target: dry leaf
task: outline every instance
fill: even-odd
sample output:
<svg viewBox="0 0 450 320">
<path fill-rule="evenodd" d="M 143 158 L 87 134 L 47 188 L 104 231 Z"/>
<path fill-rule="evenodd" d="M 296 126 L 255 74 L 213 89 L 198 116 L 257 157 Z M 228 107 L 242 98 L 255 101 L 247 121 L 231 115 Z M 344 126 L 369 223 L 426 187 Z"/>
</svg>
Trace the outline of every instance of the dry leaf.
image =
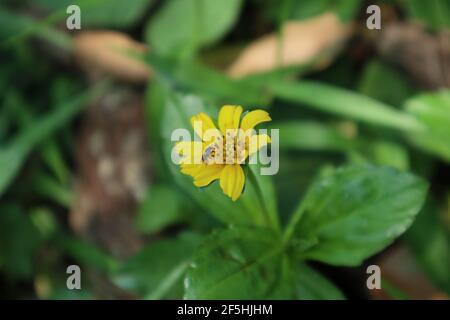
<svg viewBox="0 0 450 320">
<path fill-rule="evenodd" d="M 425 31 L 423 27 L 419 25 L 408 23 L 394 23 L 384 27 L 380 33 L 376 33 L 377 37 L 374 40 L 379 53 L 383 58 L 401 67 L 419 84 L 423 87 L 429 89 L 436 89 L 444 87 L 450 88 L 450 33 L 447 29 L 435 34 L 431 34 Z"/>
<path fill-rule="evenodd" d="M 92 76 L 97 76 L 110 75 L 126 81 L 137 82 L 143 82 L 147 81 L 151 74 L 150 68 L 144 63 L 131 56 L 134 53 L 143 53 L 148 50 L 146 46 L 133 40 L 127 35 L 119 32 L 105 31 L 89 31 L 78 34 L 75 38 L 75 56 L 77 61 L 88 74 Z"/>
<path fill-rule="evenodd" d="M 227 72 L 233 77 L 241 77 L 246 75 L 268 71 L 281 66 L 285 67 L 293 65 L 299 65 L 309 63 L 319 55 L 330 51 L 334 51 L 344 43 L 352 33 L 353 29 L 350 24 L 343 24 L 334 13 L 327 13 L 305 21 L 288 21 L 283 27 L 282 36 L 281 52 L 278 48 L 279 44 L 279 40 L 276 33 L 272 33 L 261 38 L 255 41 L 247 47 L 231 66 Z M 321 59 L 315 66 L 317 67 L 322 66 L 330 60 L 332 56 L 328 55 L 325 59 Z M 276 62 L 281 61 L 281 65 Z"/>
<path fill-rule="evenodd" d="M 429 280 L 420 268 L 415 258 L 408 247 L 402 244 L 398 244 L 384 252 L 374 260 L 374 263 L 379 266 L 381 270 L 382 278 L 392 285 L 400 290 L 412 299 L 431 299 L 444 298 L 446 295 L 439 291 Z M 394 299 L 382 284 L 381 290 L 368 290 L 372 298 L 377 299 Z"/>
</svg>

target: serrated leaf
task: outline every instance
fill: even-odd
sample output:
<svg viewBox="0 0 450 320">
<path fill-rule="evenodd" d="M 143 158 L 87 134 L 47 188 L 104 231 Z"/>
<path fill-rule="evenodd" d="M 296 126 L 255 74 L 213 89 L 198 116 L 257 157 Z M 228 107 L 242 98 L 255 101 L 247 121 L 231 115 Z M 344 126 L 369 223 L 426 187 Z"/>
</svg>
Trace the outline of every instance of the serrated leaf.
<svg viewBox="0 0 450 320">
<path fill-rule="evenodd" d="M 233 227 L 228 229 L 216 232 L 206 239 L 195 255 L 186 275 L 185 284 L 185 298 L 190 299 L 271 299 L 282 298 L 287 299 L 293 297 L 292 289 L 286 281 L 287 271 L 286 258 L 283 254 L 283 248 L 279 236 L 270 229 L 251 227 Z"/>
<path fill-rule="evenodd" d="M 305 300 L 340 300 L 345 299 L 344 294 L 331 282 L 321 274 L 302 262 L 297 268 L 296 273 L 296 294 L 298 299 Z"/>
<path fill-rule="evenodd" d="M 421 179 L 411 174 L 398 171 L 392 168 L 365 165 L 344 167 L 317 179 L 310 188 L 291 222 L 287 235 L 295 239 L 304 239 L 315 241 L 315 245 L 297 254 L 304 259 L 312 259 L 334 265 L 357 266 L 365 259 L 383 249 L 406 230 L 411 224 L 424 203 L 427 190 L 427 183 Z"/>
</svg>

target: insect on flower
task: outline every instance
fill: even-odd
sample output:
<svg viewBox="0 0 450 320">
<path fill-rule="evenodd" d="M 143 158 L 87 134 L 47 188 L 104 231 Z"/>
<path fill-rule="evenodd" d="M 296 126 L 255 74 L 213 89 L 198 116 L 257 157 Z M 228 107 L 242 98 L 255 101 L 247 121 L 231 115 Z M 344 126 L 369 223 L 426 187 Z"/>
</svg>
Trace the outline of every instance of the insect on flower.
<svg viewBox="0 0 450 320">
<path fill-rule="evenodd" d="M 182 156 L 180 167 L 182 173 L 193 177 L 195 186 L 204 187 L 220 178 L 220 186 L 224 193 L 234 201 L 239 198 L 243 190 L 245 182 L 245 175 L 242 166 L 249 157 L 271 141 L 267 134 L 256 134 L 254 127 L 263 122 L 271 121 L 269 114 L 263 110 L 255 110 L 247 113 L 241 118 L 243 110 L 241 106 L 225 105 L 220 109 L 218 119 L 218 130 L 211 118 L 203 112 L 193 116 L 191 122 L 195 132 L 202 141 L 184 141 L 176 143 L 176 151 Z"/>
</svg>

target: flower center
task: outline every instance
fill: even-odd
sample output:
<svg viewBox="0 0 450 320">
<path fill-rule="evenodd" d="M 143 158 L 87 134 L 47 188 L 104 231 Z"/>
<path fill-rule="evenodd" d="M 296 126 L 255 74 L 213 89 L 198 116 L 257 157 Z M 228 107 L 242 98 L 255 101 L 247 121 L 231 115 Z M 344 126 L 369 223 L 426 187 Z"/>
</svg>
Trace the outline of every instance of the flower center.
<svg viewBox="0 0 450 320">
<path fill-rule="evenodd" d="M 212 143 L 206 147 L 202 156 L 202 161 L 206 164 L 239 164 L 243 163 L 245 159 L 245 155 L 246 145 L 244 137 L 239 137 L 238 135 L 228 131 L 225 139 L 217 138 L 215 142 Z"/>
</svg>

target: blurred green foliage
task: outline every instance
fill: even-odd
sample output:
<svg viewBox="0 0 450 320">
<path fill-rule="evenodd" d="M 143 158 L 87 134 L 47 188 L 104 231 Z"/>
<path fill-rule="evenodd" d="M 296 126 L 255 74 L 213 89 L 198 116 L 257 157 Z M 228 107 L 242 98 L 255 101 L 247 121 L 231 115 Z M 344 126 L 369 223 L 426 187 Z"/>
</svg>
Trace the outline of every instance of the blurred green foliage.
<svg viewBox="0 0 450 320">
<path fill-rule="evenodd" d="M 196 51 L 203 46 L 210 45 L 222 38 L 225 34 L 237 20 L 243 0 L 232 0 L 215 2 L 204 0 L 173 0 L 166 2 L 146 27 L 146 40 L 158 53 L 168 56 L 177 56 L 189 54 Z"/>
<path fill-rule="evenodd" d="M 404 2 L 405 7 L 406 5 L 407 12 L 412 20 L 418 21 L 426 26 L 432 30 L 438 30 L 450 27 L 450 1 L 446 0 L 431 0 L 426 2 L 418 0 L 409 0 Z"/>
<path fill-rule="evenodd" d="M 138 23 L 140 19 L 142 19 L 147 9 L 155 2 L 152 0 L 75 0 L 36 0 L 35 3 L 45 9 L 65 17 L 66 9 L 71 5 L 77 5 L 80 7 L 84 26 L 100 27 L 129 28 Z"/>
<path fill-rule="evenodd" d="M 191 257 L 201 240 L 200 235 L 193 233 L 183 233 L 175 238 L 171 239 L 158 240 L 148 245 L 137 254 L 124 263 L 118 271 L 113 277 L 115 282 L 121 287 L 132 291 L 145 299 L 178 298 L 183 294 L 182 278 L 190 262 Z"/>
</svg>

